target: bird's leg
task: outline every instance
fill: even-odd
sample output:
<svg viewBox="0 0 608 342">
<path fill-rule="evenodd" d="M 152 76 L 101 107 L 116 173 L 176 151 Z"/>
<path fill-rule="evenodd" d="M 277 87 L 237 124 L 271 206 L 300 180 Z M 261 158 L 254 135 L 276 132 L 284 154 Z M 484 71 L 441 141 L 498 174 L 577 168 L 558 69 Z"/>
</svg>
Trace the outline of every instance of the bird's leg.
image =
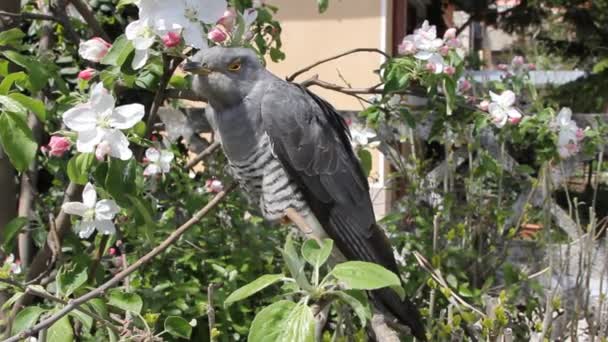
<svg viewBox="0 0 608 342">
<path fill-rule="evenodd" d="M 297 227 L 305 236 L 314 238 L 318 242 L 320 247 L 322 244 L 320 238 L 314 234 L 314 230 L 310 227 L 302 216 L 294 209 L 290 207 L 285 210 L 285 215 L 288 220 L 294 223 Z"/>
</svg>

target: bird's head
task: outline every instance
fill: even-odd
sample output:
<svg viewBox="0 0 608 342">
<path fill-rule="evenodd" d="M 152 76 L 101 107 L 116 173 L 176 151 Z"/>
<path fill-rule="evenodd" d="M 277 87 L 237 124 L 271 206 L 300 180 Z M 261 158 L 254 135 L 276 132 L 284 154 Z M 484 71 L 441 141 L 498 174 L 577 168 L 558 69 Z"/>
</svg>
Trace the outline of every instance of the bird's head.
<svg viewBox="0 0 608 342">
<path fill-rule="evenodd" d="M 233 104 L 239 103 L 248 95 L 260 76 L 264 68 L 254 51 L 247 48 L 238 48 L 212 47 L 212 48 L 200 51 L 185 63 L 184 70 L 193 74 L 194 76 L 192 88 L 197 94 L 207 98 L 210 102 L 225 106 L 229 106 Z"/>
</svg>

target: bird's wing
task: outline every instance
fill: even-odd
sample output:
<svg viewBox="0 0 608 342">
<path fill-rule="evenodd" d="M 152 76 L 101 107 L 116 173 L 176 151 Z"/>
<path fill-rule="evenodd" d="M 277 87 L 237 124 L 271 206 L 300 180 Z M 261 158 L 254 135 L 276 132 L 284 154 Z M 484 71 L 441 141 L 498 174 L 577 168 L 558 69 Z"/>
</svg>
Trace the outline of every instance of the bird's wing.
<svg viewBox="0 0 608 342">
<path fill-rule="evenodd" d="M 271 140 L 274 152 L 288 173 L 299 186 L 309 206 L 327 233 L 334 241 L 341 252 L 350 260 L 360 260 L 378 263 L 397 273 L 397 268 L 391 247 L 383 232 L 376 226 L 367 180 L 352 149 L 347 125 L 330 105 L 305 89 L 290 83 L 277 81 L 269 87 L 261 103 L 262 117 L 265 130 Z"/>
<path fill-rule="evenodd" d="M 384 233 L 376 224 L 367 179 L 352 149 L 348 128 L 343 118 L 339 116 L 331 105 L 301 86 L 282 81 L 276 81 L 267 90 L 261 102 L 261 112 L 263 124 L 273 146 L 273 151 L 289 175 L 297 183 L 313 213 L 344 256 L 350 260 L 359 260 L 377 263 L 398 274 L 398 270 L 390 243 Z M 371 296 L 380 306 L 389 310 L 402 322 L 410 327 L 417 338 L 425 341 L 424 330 L 418 309 L 406 298 L 403 302 L 390 288 L 371 291 Z"/>
</svg>

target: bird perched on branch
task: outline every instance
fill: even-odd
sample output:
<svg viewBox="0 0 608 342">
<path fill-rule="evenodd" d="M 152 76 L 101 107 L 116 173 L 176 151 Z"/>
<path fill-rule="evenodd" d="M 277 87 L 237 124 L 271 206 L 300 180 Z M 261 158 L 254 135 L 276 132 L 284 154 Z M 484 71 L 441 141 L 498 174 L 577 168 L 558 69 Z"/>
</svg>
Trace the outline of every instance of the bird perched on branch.
<svg viewBox="0 0 608 342">
<path fill-rule="evenodd" d="M 348 126 L 331 105 L 303 87 L 280 79 L 265 69 L 255 52 L 246 48 L 213 47 L 199 52 L 185 64 L 184 70 L 194 74 L 193 90 L 208 100 L 207 110 L 219 133 L 221 144 L 233 173 L 250 198 L 255 200 L 264 217 L 269 220 L 279 220 L 287 217 L 300 227 L 304 226 L 316 238 L 330 237 L 340 251 L 348 260 L 358 260 L 377 263 L 398 274 L 398 270 L 390 243 L 381 228 L 376 224 L 367 179 L 351 146 Z M 377 309 L 391 313 L 402 323 L 410 327 L 415 336 L 424 340 L 424 330 L 418 310 L 407 298 L 403 302 L 392 289 L 386 288 L 369 292 Z"/>
</svg>

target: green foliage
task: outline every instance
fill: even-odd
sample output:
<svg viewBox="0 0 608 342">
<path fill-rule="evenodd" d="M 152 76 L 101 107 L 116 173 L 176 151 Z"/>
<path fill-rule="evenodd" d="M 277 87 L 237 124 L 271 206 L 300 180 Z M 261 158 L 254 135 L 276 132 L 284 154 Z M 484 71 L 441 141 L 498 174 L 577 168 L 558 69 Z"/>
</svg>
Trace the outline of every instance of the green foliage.
<svg viewBox="0 0 608 342">
<path fill-rule="evenodd" d="M 35 157 L 38 146 L 34 139 L 32 132 L 25 121 L 24 117 L 14 112 L 7 111 L 0 114 L 0 141 L 4 150 L 9 157 L 12 164 L 18 171 L 22 171 L 26 170 Z"/>
<path fill-rule="evenodd" d="M 189 339 L 192 333 L 192 326 L 184 319 L 180 317 L 176 316 L 170 316 L 165 319 L 164 325 L 164 329 L 173 336 L 182 338 Z"/>
</svg>

